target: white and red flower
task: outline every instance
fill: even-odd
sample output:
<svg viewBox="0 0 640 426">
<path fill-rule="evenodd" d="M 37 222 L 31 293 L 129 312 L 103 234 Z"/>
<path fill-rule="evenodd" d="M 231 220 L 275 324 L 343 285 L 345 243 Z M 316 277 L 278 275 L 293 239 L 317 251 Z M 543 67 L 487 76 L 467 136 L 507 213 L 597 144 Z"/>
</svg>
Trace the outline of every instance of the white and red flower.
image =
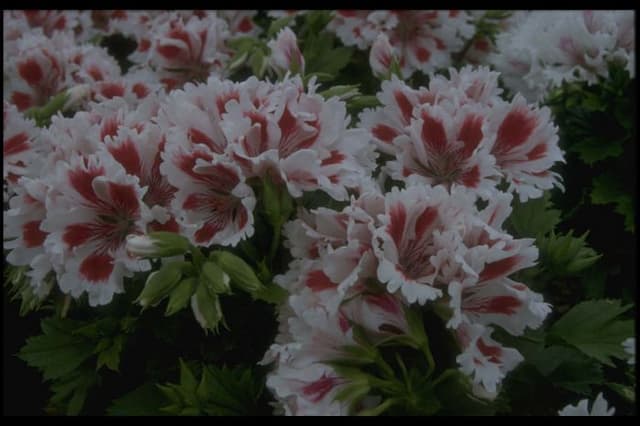
<svg viewBox="0 0 640 426">
<path fill-rule="evenodd" d="M 304 74 L 305 64 L 304 58 L 298 46 L 297 37 L 289 27 L 285 27 L 277 34 L 276 38 L 268 42 L 268 46 L 271 50 L 270 63 L 275 70 L 283 74 L 287 71 L 295 73 Z"/>
<path fill-rule="evenodd" d="M 482 386 L 488 393 L 495 393 L 499 385 L 508 372 L 512 371 L 524 358 L 516 349 L 506 348 L 491 338 L 492 328 L 477 324 L 462 324 L 456 331 L 456 336 L 463 352 L 456 359 L 460 366 L 461 371 L 470 376 L 474 383 Z"/>
<path fill-rule="evenodd" d="M 68 162 L 58 164 L 47 202 L 47 215 L 40 228 L 48 234 L 45 245 L 51 253 L 62 253 L 64 263 L 62 272 L 58 274 L 58 283 L 62 291 L 76 297 L 86 292 L 89 297 L 89 303 L 93 306 L 109 303 L 115 293 L 124 292 L 123 278 L 135 272 L 150 268 L 148 261 L 135 260 L 126 253 L 126 237 L 130 234 L 143 233 L 149 216 L 142 200 L 144 192 L 138 184 L 138 179 L 125 173 L 124 168 L 112 159 L 106 152 L 101 152 L 85 156 L 73 154 Z"/>
</svg>

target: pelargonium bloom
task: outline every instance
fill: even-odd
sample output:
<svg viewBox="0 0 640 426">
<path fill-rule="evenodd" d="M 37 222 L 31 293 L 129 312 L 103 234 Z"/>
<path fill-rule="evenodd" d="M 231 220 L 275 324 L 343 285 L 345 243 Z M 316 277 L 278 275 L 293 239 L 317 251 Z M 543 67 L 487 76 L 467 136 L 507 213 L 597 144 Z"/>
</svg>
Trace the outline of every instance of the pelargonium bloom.
<svg viewBox="0 0 640 426">
<path fill-rule="evenodd" d="M 276 38 L 268 42 L 268 46 L 271 50 L 271 54 L 270 58 L 271 66 L 279 72 L 283 73 L 289 70 L 294 73 L 304 74 L 305 64 L 304 58 L 298 46 L 296 35 L 292 32 L 290 28 L 285 27 L 277 34 Z"/>
<path fill-rule="evenodd" d="M 600 392 L 593 403 L 590 411 L 588 406 L 589 402 L 589 399 L 584 399 L 574 406 L 570 405 L 566 406 L 558 412 L 558 416 L 613 416 L 615 412 L 615 407 L 608 407 L 608 403 L 604 398 L 602 392 Z"/>
<path fill-rule="evenodd" d="M 184 228 L 184 232 L 194 244 L 204 246 L 213 244 L 228 245 L 236 245 L 240 240 L 253 234 L 253 209 L 256 202 L 253 190 L 244 183 L 244 177 L 240 169 L 229 161 L 215 156 L 209 149 L 202 145 L 197 145 L 188 150 L 178 145 L 168 145 L 162 155 L 164 161 L 160 167 L 160 171 L 177 190 L 172 202 L 172 212 Z"/>
<path fill-rule="evenodd" d="M 58 163 L 52 188 L 48 194 L 46 219 L 41 223 L 41 229 L 49 234 L 45 242 L 48 252 L 63 254 L 63 271 L 58 274 L 58 283 L 62 291 L 78 298 L 84 292 L 88 293 L 90 305 L 94 306 L 109 303 L 115 293 L 123 293 L 123 278 L 150 267 L 148 261 L 135 260 L 126 253 L 126 238 L 128 234 L 143 233 L 149 216 L 142 200 L 144 191 L 139 187 L 137 178 L 126 174 L 125 170 L 104 151 L 86 156 L 73 154 L 68 163 Z"/>
<path fill-rule="evenodd" d="M 456 336 L 462 348 L 463 352 L 455 359 L 460 365 L 462 371 L 472 377 L 474 383 L 482 385 L 487 392 L 495 393 L 498 386 L 507 373 L 514 369 L 524 358 L 516 349 L 506 348 L 491 338 L 492 328 L 477 324 L 463 324 L 456 331 Z"/>
</svg>

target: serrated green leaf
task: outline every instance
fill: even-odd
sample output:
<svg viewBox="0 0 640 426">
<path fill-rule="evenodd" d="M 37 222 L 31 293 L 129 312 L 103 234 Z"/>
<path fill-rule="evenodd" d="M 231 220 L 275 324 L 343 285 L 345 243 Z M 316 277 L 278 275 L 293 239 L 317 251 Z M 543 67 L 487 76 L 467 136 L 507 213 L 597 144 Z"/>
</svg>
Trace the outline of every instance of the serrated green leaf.
<svg viewBox="0 0 640 426">
<path fill-rule="evenodd" d="M 165 416 L 168 414 L 160 409 L 164 405 L 166 400 L 163 394 L 156 385 L 150 383 L 146 383 L 141 386 L 119 398 L 115 399 L 105 413 L 110 416 Z"/>
<path fill-rule="evenodd" d="M 538 242 L 541 263 L 543 267 L 557 276 L 561 277 L 570 276 L 574 276 L 593 265 L 601 256 L 592 249 L 586 246 L 586 238 L 588 232 L 579 237 L 574 237 L 572 231 L 565 235 L 557 235 L 552 231 L 550 235 L 539 237 Z"/>
<path fill-rule="evenodd" d="M 604 174 L 593 178 L 593 189 L 591 193 L 591 200 L 593 204 L 615 204 L 615 211 L 624 216 L 625 222 L 625 228 L 631 232 L 635 232 L 634 213 L 633 201 L 630 194 L 625 192 L 621 187 L 620 182 L 610 174 Z"/>
<path fill-rule="evenodd" d="M 84 369 L 76 370 L 71 374 L 64 377 L 53 382 L 51 386 L 51 390 L 53 394 L 48 404 L 58 407 L 65 407 L 66 415 L 73 416 L 80 414 L 87 396 L 88 390 L 98 382 L 98 378 L 97 374 L 89 369 Z"/>
<path fill-rule="evenodd" d="M 119 371 L 120 357 L 123 348 L 126 341 L 126 336 L 122 334 L 118 334 L 113 339 L 109 339 L 109 346 L 106 348 L 98 351 L 97 365 L 97 369 L 100 369 L 103 365 L 113 371 Z"/>
<path fill-rule="evenodd" d="M 53 318 L 45 318 L 41 323 L 43 334 L 27 339 L 27 343 L 21 349 L 18 356 L 31 366 L 39 369 L 43 374 L 45 380 L 60 378 L 76 369 L 86 360 L 92 356 L 95 347 L 91 342 L 80 336 L 76 336 L 72 334 L 73 329 L 77 327 L 80 322 Z"/>
<path fill-rule="evenodd" d="M 560 222 L 561 211 L 553 208 L 548 190 L 542 197 L 535 199 L 530 199 L 525 203 L 521 203 L 517 197 L 513 200 L 513 210 L 508 220 L 513 230 L 518 237 L 530 237 L 534 238 L 540 235 L 544 235 L 554 229 L 556 225 Z"/>
<path fill-rule="evenodd" d="M 614 366 L 610 358 L 626 359 L 627 356 L 622 345 L 622 341 L 634 335 L 634 325 L 632 320 L 623 320 L 617 319 L 620 315 L 630 309 L 631 305 L 621 306 L 620 301 L 614 300 L 597 300 L 582 302 L 575 306 L 549 328 L 549 335 L 558 338 L 575 347 L 585 354 L 609 366 Z"/>
<path fill-rule="evenodd" d="M 635 404 L 636 400 L 635 395 L 635 388 L 617 383 L 608 382 L 604 384 L 612 390 L 625 399 L 629 403 Z"/>
</svg>

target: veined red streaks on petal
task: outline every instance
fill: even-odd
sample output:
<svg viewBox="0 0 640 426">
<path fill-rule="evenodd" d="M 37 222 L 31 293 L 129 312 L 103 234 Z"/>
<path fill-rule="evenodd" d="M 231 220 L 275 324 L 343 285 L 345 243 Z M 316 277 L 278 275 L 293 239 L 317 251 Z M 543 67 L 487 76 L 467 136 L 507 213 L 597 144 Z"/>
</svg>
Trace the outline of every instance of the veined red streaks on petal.
<svg viewBox="0 0 640 426">
<path fill-rule="evenodd" d="M 415 226 L 415 238 L 418 240 L 422 239 L 426 230 L 434 223 L 438 216 L 438 212 L 437 208 L 433 207 L 426 207 L 417 219 Z"/>
<path fill-rule="evenodd" d="M 132 185 L 122 184 L 113 182 L 109 182 L 108 185 L 109 194 L 114 207 L 118 213 L 131 219 L 138 215 L 140 207 L 140 201 L 136 192 Z"/>
<path fill-rule="evenodd" d="M 408 125 L 410 122 L 413 110 L 413 104 L 410 102 L 405 93 L 404 94 L 401 90 L 397 90 L 393 93 L 395 101 L 400 109 L 404 123 L 402 124 Z"/>
<path fill-rule="evenodd" d="M 400 247 L 403 237 L 406 220 L 406 211 L 404 205 L 398 203 L 391 207 L 389 214 L 390 216 L 390 221 L 387 227 L 387 231 L 392 238 L 397 247 Z"/>
<path fill-rule="evenodd" d="M 29 150 L 29 144 L 26 142 L 29 140 L 29 136 L 24 132 L 17 134 L 4 141 L 3 146 L 3 154 L 6 156 L 19 154 L 20 153 Z"/>
<path fill-rule="evenodd" d="M 480 337 L 476 343 L 478 350 L 486 357 L 487 357 L 490 362 L 495 363 L 499 363 L 502 361 L 498 358 L 502 355 L 502 348 L 498 346 L 493 346 L 486 344 Z"/>
<path fill-rule="evenodd" d="M 329 289 L 336 289 L 336 284 L 332 282 L 328 276 L 321 270 L 313 270 L 308 273 L 305 282 L 306 286 L 310 288 L 312 291 L 317 292 L 323 291 Z"/>
<path fill-rule="evenodd" d="M 309 398 L 311 402 L 316 403 L 323 399 L 334 387 L 340 383 L 339 379 L 335 377 L 330 377 L 325 374 L 323 374 L 321 378 L 307 385 L 302 388 L 302 393 Z"/>
<path fill-rule="evenodd" d="M 479 276 L 479 282 L 487 281 L 498 277 L 506 275 L 511 272 L 520 260 L 520 256 L 512 256 L 507 258 L 494 262 L 486 264 Z"/>
<path fill-rule="evenodd" d="M 493 150 L 498 153 L 503 154 L 508 152 L 518 146 L 522 145 L 531 135 L 536 126 L 537 122 L 535 115 L 533 115 L 525 108 L 520 107 L 514 109 L 508 113 L 498 128 L 496 142 Z"/>
<path fill-rule="evenodd" d="M 100 202 L 93 189 L 92 185 L 93 181 L 96 177 L 104 175 L 105 171 L 101 166 L 97 168 L 93 168 L 86 170 L 80 168 L 69 171 L 68 175 L 70 184 L 73 188 L 78 193 L 89 202 L 93 204 L 99 204 Z"/>
<path fill-rule="evenodd" d="M 18 72 L 21 77 L 31 86 L 35 86 L 39 84 L 43 79 L 44 75 L 43 71 L 41 67 L 35 59 L 29 59 L 25 61 L 18 64 Z"/>
<path fill-rule="evenodd" d="M 22 238 L 26 248 L 38 247 L 42 246 L 45 239 L 48 234 L 40 229 L 41 220 L 27 222 L 22 225 Z"/>
<path fill-rule="evenodd" d="M 88 256 L 81 262 L 79 270 L 81 276 L 91 283 L 96 284 L 102 283 L 108 280 L 114 268 L 113 258 L 111 256 L 104 254 L 99 254 L 95 253 Z"/>
<path fill-rule="evenodd" d="M 461 151 L 462 158 L 469 158 L 477 147 L 483 138 L 482 125 L 483 118 L 480 116 L 471 114 L 466 117 L 462 125 L 458 134 L 458 139 L 464 142 L 464 147 Z"/>
<path fill-rule="evenodd" d="M 463 309 L 478 313 L 490 313 L 508 315 L 512 315 L 516 313 L 518 308 L 522 306 L 522 302 L 517 298 L 513 296 L 497 296 L 493 297 L 485 298 L 471 305 L 465 305 Z"/>
<path fill-rule="evenodd" d="M 447 143 L 447 134 L 441 121 L 433 117 L 426 111 L 422 111 L 421 116 L 423 122 L 421 134 L 422 140 L 428 150 L 440 153 L 446 149 Z"/>
<path fill-rule="evenodd" d="M 127 173 L 142 178 L 142 164 L 141 159 L 134 143 L 129 137 L 121 143 L 117 145 L 111 145 L 107 148 L 116 161 L 117 161 L 124 167 Z"/>
<path fill-rule="evenodd" d="M 377 124 L 372 130 L 373 136 L 382 141 L 390 144 L 399 133 L 394 129 L 384 124 Z"/>
</svg>

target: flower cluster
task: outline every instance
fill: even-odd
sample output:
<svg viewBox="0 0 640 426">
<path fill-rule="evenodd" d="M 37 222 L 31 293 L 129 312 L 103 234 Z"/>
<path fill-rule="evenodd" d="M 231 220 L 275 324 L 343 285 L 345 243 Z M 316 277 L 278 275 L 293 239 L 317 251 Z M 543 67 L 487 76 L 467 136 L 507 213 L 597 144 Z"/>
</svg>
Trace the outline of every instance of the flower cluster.
<svg viewBox="0 0 640 426">
<path fill-rule="evenodd" d="M 371 53 L 372 68 L 376 73 L 381 68 L 376 66 L 382 51 L 387 52 L 387 56 L 393 55 L 401 70 L 403 77 L 408 77 L 418 70 L 428 73 L 440 68 L 446 68 L 452 64 L 452 55 L 462 49 L 466 40 L 474 36 L 474 27 L 471 23 L 471 17 L 467 12 L 454 10 L 448 11 L 371 11 L 341 10 L 336 13 L 328 28 L 336 33 L 345 45 L 358 47 L 363 50 L 372 46 Z"/>
<path fill-rule="evenodd" d="M 394 179 L 411 184 L 443 185 L 448 188 L 464 187 L 484 198 L 491 198 L 502 178 L 509 183 L 508 191 L 517 191 L 522 201 L 541 196 L 542 191 L 560 185 L 558 174 L 550 170 L 553 164 L 564 159 L 558 144 L 557 129 L 551 120 L 549 108 L 529 105 L 522 96 L 516 95 L 510 103 L 499 97 L 502 91 L 497 84 L 498 74 L 485 67 L 475 68 L 468 66 L 459 71 L 449 69 L 450 78 L 437 75 L 430 82 L 428 88 L 413 89 L 397 78 L 383 82 L 378 98 L 383 106 L 363 111 L 360 116 L 360 125 L 371 131 L 380 151 L 393 157 L 386 164 L 386 172 Z"/>
<path fill-rule="evenodd" d="M 551 89 L 558 86 L 563 82 L 582 81 L 595 84 L 598 76 L 606 77 L 608 73 L 608 62 L 615 61 L 625 64 L 631 76 L 635 76 L 635 47 L 634 14 L 627 11 L 575 11 L 553 12 L 533 11 L 514 25 L 509 30 L 498 35 L 497 42 L 497 50 L 490 61 L 502 74 L 506 85 L 515 92 L 519 92 L 531 100 L 541 99 Z"/>
<path fill-rule="evenodd" d="M 279 283 L 292 294 L 281 312 L 281 333 L 267 355 L 268 360 L 277 359 L 277 366 L 267 382 L 289 413 L 344 412 L 349 405 L 331 401 L 336 392 L 352 382 L 326 365 L 329 360 L 348 356 L 344 346 L 353 345 L 352 325 L 363 327 L 373 340 L 392 335 L 410 333 L 403 306 L 435 302 L 446 315 L 447 322 L 460 346 L 459 365 L 487 393 L 495 395 L 499 381 L 523 359 L 516 349 L 506 348 L 491 338 L 492 325 L 497 325 L 515 335 L 521 335 L 526 328 L 538 328 L 551 308 L 525 285 L 508 278 L 512 273 L 535 264 L 537 252 L 530 239 L 514 239 L 500 227 L 510 212 L 511 195 L 502 194 L 480 211 L 476 208 L 474 194 L 461 190 L 448 192 L 441 186 L 413 186 L 383 194 L 372 184 L 362 186 L 360 195 L 341 211 L 319 208 L 314 211 L 301 213 L 301 218 L 289 223 L 285 230 L 294 260 L 288 273 L 279 277 Z"/>
</svg>

